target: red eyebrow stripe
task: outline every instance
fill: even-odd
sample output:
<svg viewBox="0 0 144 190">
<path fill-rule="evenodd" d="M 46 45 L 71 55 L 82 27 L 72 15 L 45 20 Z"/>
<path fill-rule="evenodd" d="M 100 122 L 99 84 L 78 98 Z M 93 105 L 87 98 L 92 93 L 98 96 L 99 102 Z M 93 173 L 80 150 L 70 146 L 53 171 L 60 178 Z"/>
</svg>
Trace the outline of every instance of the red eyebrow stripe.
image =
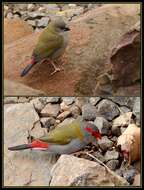
<svg viewBox="0 0 144 190">
<path fill-rule="evenodd" d="M 93 132 L 93 131 L 90 127 L 86 127 L 85 130 L 89 132 Z"/>
<path fill-rule="evenodd" d="M 36 140 L 32 142 L 31 145 L 32 148 L 48 148 L 48 144 L 39 140 Z"/>
</svg>

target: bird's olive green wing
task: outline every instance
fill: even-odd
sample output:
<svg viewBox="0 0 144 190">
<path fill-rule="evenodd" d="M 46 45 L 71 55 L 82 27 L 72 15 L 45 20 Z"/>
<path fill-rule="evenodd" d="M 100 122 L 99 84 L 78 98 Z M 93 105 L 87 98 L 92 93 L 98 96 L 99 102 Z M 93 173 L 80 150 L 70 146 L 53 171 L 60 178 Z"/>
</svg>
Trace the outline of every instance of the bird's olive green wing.
<svg viewBox="0 0 144 190">
<path fill-rule="evenodd" d="M 63 43 L 63 37 L 60 35 L 56 33 L 50 31 L 44 30 L 42 34 L 40 36 L 36 46 L 33 51 L 33 55 L 36 57 L 37 61 L 39 61 L 45 58 L 47 58 L 57 51 L 58 49 L 62 47 Z"/>
<path fill-rule="evenodd" d="M 82 140 L 83 138 L 83 134 L 79 126 L 81 124 L 78 122 L 72 122 L 72 123 L 66 126 L 60 127 L 58 127 L 53 130 L 49 132 L 47 136 L 44 136 L 38 139 L 41 140 L 45 142 L 57 144 L 66 144 L 70 143 L 72 139 L 80 138 L 78 139 Z"/>
</svg>

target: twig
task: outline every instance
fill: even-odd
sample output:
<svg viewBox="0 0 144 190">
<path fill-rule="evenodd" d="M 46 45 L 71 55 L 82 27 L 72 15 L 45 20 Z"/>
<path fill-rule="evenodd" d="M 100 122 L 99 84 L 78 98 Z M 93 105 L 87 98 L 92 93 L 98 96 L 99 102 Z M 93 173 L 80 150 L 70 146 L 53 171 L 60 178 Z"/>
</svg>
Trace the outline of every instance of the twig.
<svg viewBox="0 0 144 190">
<path fill-rule="evenodd" d="M 87 152 L 82 152 L 86 154 L 97 161 L 99 163 L 104 166 L 107 170 L 109 172 L 112 174 L 114 173 L 102 162 L 97 158 Z"/>
</svg>

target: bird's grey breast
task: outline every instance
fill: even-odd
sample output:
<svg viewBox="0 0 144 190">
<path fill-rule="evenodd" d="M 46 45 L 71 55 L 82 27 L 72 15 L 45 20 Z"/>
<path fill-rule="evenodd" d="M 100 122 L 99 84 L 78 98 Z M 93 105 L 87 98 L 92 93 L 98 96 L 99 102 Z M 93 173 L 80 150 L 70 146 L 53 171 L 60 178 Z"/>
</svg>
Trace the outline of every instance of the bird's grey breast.
<svg viewBox="0 0 144 190">
<path fill-rule="evenodd" d="M 63 32 L 58 35 L 61 35 L 63 38 L 63 43 L 61 47 L 61 48 L 58 49 L 51 57 L 52 59 L 56 59 L 57 58 L 63 54 L 67 46 L 68 42 L 68 32 Z"/>
</svg>

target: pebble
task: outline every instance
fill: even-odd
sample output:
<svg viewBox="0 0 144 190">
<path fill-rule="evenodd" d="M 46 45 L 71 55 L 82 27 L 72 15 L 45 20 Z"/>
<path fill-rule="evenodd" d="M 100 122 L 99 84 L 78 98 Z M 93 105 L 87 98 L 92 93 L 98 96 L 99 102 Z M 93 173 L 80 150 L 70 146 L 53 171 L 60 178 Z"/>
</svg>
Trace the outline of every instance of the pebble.
<svg viewBox="0 0 144 190">
<path fill-rule="evenodd" d="M 60 99 L 60 97 L 42 97 L 41 96 L 40 101 L 45 105 L 48 103 L 58 103 Z"/>
<path fill-rule="evenodd" d="M 101 98 L 99 97 L 90 97 L 89 100 L 90 103 L 95 106 L 99 101 Z"/>
<path fill-rule="evenodd" d="M 87 121 L 94 120 L 95 120 L 96 116 L 96 110 L 95 106 L 94 106 L 89 103 L 82 106 L 82 116 L 84 120 L 89 120 Z"/>
<path fill-rule="evenodd" d="M 60 111 L 60 107 L 59 104 L 56 104 L 48 103 L 42 110 L 40 114 L 41 114 L 42 117 L 47 117 L 51 116 L 56 118 L 58 115 Z"/>
<path fill-rule="evenodd" d="M 14 18 L 13 17 L 13 14 L 10 12 L 7 13 L 7 18 L 10 19 Z"/>
<path fill-rule="evenodd" d="M 66 111 L 65 111 L 61 113 L 57 116 L 57 120 L 58 118 L 61 122 L 62 121 L 72 113 L 68 110 Z"/>
<path fill-rule="evenodd" d="M 101 101 L 100 102 L 96 107 L 97 109 L 97 114 L 101 115 L 102 116 L 109 121 L 112 121 L 115 117 L 119 116 L 120 113 L 117 105 L 111 101 L 106 99 L 104 99 Z"/>
<path fill-rule="evenodd" d="M 119 152 L 118 152 L 115 150 L 110 151 L 108 150 L 105 154 L 104 156 L 106 161 L 113 160 L 117 160 L 119 157 Z"/>
<path fill-rule="evenodd" d="M 111 129 L 111 124 L 103 117 L 96 117 L 95 121 L 94 119 L 94 123 L 98 128 L 99 130 L 102 135 L 109 135 L 110 127 Z"/>
<path fill-rule="evenodd" d="M 45 17 L 41 18 L 41 19 L 37 21 L 37 26 L 40 27 L 44 27 L 48 26 L 48 25 L 50 18 L 48 17 Z"/>
<path fill-rule="evenodd" d="M 74 118 L 70 117 L 68 118 L 67 118 L 59 124 L 58 123 L 58 127 L 64 126 L 69 124 L 75 120 Z"/>
<path fill-rule="evenodd" d="M 53 117 L 44 117 L 40 119 L 40 121 L 42 125 L 42 127 L 46 128 L 50 128 L 51 126 L 55 124 L 56 121 L 55 120 Z"/>
<path fill-rule="evenodd" d="M 82 106 L 88 103 L 89 103 L 89 98 L 87 97 L 77 97 L 75 101 L 75 103 L 81 110 L 82 108 Z"/>
<path fill-rule="evenodd" d="M 119 160 L 111 160 L 106 163 L 106 164 L 110 169 L 114 171 L 118 168 L 119 164 Z"/>
<path fill-rule="evenodd" d="M 124 171 L 123 176 L 131 185 L 134 181 L 134 177 L 136 173 L 137 172 L 133 169 L 128 170 Z"/>
<path fill-rule="evenodd" d="M 28 24 L 34 27 L 36 26 L 36 20 L 28 20 L 28 22 L 27 20 Z"/>
<path fill-rule="evenodd" d="M 106 151 L 107 150 L 113 146 L 113 142 L 110 140 L 109 140 L 107 136 L 103 136 L 98 142 L 99 145 L 102 151 Z"/>
<path fill-rule="evenodd" d="M 133 113 L 135 114 L 136 118 L 136 122 L 139 123 L 140 123 L 140 97 L 136 97 L 133 108 Z"/>
<path fill-rule="evenodd" d="M 69 108 L 69 109 L 71 113 L 72 117 L 76 119 L 81 113 L 81 111 L 79 107 L 74 104 Z"/>
<path fill-rule="evenodd" d="M 67 105 L 71 105 L 75 100 L 75 97 L 62 97 L 62 101 Z"/>
<path fill-rule="evenodd" d="M 35 98 L 30 101 L 30 104 L 31 102 L 34 106 L 37 112 L 42 112 L 40 111 L 44 108 L 44 104 L 41 102 L 39 97 L 37 98 Z"/>
<path fill-rule="evenodd" d="M 6 104 L 17 103 L 18 101 L 18 97 L 5 97 L 4 100 L 5 105 Z"/>
</svg>

